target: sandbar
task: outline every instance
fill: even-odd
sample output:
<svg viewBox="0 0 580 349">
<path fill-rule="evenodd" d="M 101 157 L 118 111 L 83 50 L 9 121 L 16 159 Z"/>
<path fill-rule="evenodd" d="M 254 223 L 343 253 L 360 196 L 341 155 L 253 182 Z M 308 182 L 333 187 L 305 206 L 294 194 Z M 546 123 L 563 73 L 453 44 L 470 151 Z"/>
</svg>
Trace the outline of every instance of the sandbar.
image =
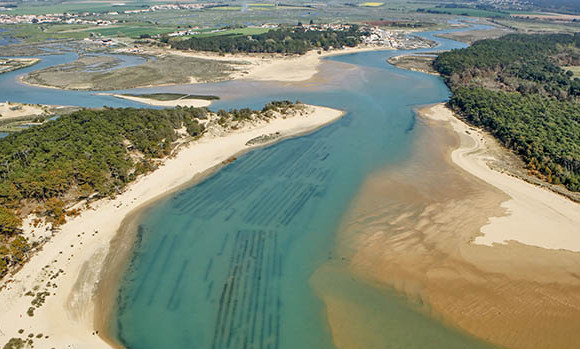
<svg viewBox="0 0 580 349">
<path fill-rule="evenodd" d="M 181 106 L 184 107 L 206 107 L 211 105 L 212 101 L 203 99 L 183 98 L 172 100 L 158 100 L 150 98 L 146 98 L 134 96 L 125 95 L 117 94 L 111 94 L 115 97 L 133 101 L 144 104 L 156 106 L 171 107 Z"/>
</svg>

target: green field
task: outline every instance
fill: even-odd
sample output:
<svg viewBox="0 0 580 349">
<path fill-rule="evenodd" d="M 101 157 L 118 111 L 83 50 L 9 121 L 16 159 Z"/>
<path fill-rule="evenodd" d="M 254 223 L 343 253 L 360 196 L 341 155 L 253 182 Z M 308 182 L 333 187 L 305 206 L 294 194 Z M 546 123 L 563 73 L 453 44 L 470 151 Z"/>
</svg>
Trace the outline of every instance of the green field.
<svg viewBox="0 0 580 349">
<path fill-rule="evenodd" d="M 246 5 L 253 7 L 275 7 L 275 4 L 267 3 L 251 3 Z"/>
<path fill-rule="evenodd" d="M 545 12 L 541 12 L 527 11 L 509 11 L 507 12 L 511 15 L 539 15 L 546 14 Z"/>
<path fill-rule="evenodd" d="M 147 24 L 139 25 L 141 24 L 129 24 L 127 25 L 115 26 L 103 27 L 87 29 L 85 32 L 88 33 L 97 33 L 104 36 L 123 36 L 135 38 L 139 37 L 141 35 L 146 34 L 153 35 L 170 33 L 179 30 L 177 27 L 164 27 Z"/>
<path fill-rule="evenodd" d="M 11 36 L 18 38 L 27 42 L 40 42 L 49 39 L 81 39 L 89 37 L 91 33 L 98 34 L 103 36 L 116 37 L 120 36 L 136 38 L 143 34 L 148 34 L 152 35 L 169 33 L 178 30 L 177 26 L 158 26 L 146 23 L 129 23 L 107 26 L 98 26 L 70 24 L 44 24 L 40 25 L 34 24 L 25 24 L 5 26 L 0 26 L 0 28 L 9 28 Z"/>
<path fill-rule="evenodd" d="M 280 5 L 277 6 L 273 4 L 248 4 L 244 6 L 238 5 L 227 5 L 212 7 L 205 10 L 228 11 L 241 11 L 245 9 L 261 11 L 289 10 L 298 10 L 302 9 L 311 10 L 311 8 L 307 7 L 298 6 Z"/>
<path fill-rule="evenodd" d="M 536 20 L 509 18 L 500 18 L 493 21 L 499 24 L 525 33 L 566 33 L 573 34 L 580 31 L 580 23 L 570 22 L 562 23 Z"/>
<path fill-rule="evenodd" d="M 435 12 L 443 14 L 449 14 L 462 16 L 479 17 L 487 18 L 490 17 L 509 17 L 509 13 L 500 12 L 483 10 L 471 8 L 438 8 L 432 7 L 434 8 L 426 8 L 427 11 L 431 11 L 431 13 Z"/>
</svg>

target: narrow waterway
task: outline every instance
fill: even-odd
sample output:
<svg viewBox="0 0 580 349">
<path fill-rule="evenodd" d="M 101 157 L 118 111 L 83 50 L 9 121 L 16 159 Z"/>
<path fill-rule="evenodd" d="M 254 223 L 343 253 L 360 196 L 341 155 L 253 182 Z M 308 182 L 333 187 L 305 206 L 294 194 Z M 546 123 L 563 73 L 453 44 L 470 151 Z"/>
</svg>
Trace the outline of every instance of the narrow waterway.
<svg viewBox="0 0 580 349">
<path fill-rule="evenodd" d="M 170 89 L 181 92 L 218 94 L 224 98 L 213 107 L 259 107 L 269 100 L 283 98 L 342 109 L 348 113 L 343 119 L 311 135 L 285 141 L 243 156 L 200 184 L 171 196 L 148 209 L 139 223 L 138 245 L 122 283 L 113 326 L 120 341 L 128 346 L 138 348 L 175 347 L 224 348 L 260 347 L 283 348 L 333 348 L 334 344 L 324 304 L 313 286 L 312 275 L 317 272 L 316 289 L 321 290 L 341 287 L 343 292 L 360 294 L 360 308 L 373 312 L 381 308 L 383 317 L 397 330 L 383 331 L 384 337 L 377 340 L 381 348 L 390 346 L 456 348 L 486 346 L 481 342 L 441 324 L 393 293 L 373 289 L 338 270 L 319 271 L 319 267 L 331 259 L 339 261 L 345 257 L 334 254 L 335 233 L 343 215 L 361 183 L 370 173 L 387 165 L 395 165 L 408 157 L 417 133 L 413 108 L 418 105 L 444 101 L 449 91 L 438 77 L 397 69 L 385 63 L 387 58 L 400 52 L 385 51 L 360 53 L 333 58 L 324 64 L 320 73 L 311 81 L 300 84 L 284 84 L 240 81 Z M 444 40 L 444 44 L 456 46 L 454 42 Z"/>
<path fill-rule="evenodd" d="M 343 216 L 364 180 L 373 172 L 386 166 L 393 166 L 409 157 L 418 134 L 413 110 L 416 106 L 447 100 L 449 92 L 439 77 L 398 69 L 385 62 L 389 57 L 405 53 L 400 51 L 376 51 L 339 56 L 327 60 L 316 77 L 305 83 L 287 83 L 240 81 L 137 90 L 132 91 L 167 91 L 218 95 L 223 98 L 211 108 L 258 107 L 273 99 L 289 99 L 341 109 L 347 113 L 344 118 L 314 133 L 250 152 L 197 185 L 174 194 L 149 208 L 138 223 L 138 242 L 122 282 L 111 329 L 122 343 L 132 348 L 188 347 L 205 348 L 247 347 L 296 348 L 334 348 L 324 302 L 315 290 L 343 287 L 345 293 L 360 295 L 360 308 L 383 315 L 389 330 L 375 329 L 384 334 L 378 347 L 445 348 L 485 347 L 482 343 L 425 315 L 414 305 L 388 290 L 377 291 L 338 269 L 325 271 L 318 269 L 330 260 L 339 262 L 346 257 L 335 254 L 336 231 Z M 21 73 L 75 59 L 73 52 L 62 55 L 45 56 L 38 66 L 0 76 L 0 90 L 4 99 L 19 102 L 87 106 L 137 106 L 131 102 L 84 92 L 53 90 L 22 85 L 16 80 Z M 461 43 L 433 37 L 434 33 L 425 33 L 421 36 L 438 40 L 440 49 L 463 47 Z M 316 289 L 312 276 L 316 273 Z"/>
</svg>

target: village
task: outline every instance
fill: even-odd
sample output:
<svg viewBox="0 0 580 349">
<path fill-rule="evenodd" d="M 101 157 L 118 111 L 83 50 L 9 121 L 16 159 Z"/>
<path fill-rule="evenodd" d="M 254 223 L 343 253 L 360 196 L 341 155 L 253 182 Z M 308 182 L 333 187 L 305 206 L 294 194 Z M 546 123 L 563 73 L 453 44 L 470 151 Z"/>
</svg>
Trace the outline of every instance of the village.
<svg viewBox="0 0 580 349">
<path fill-rule="evenodd" d="M 216 5 L 216 3 L 187 3 L 183 4 L 164 4 L 154 5 L 140 9 L 132 9 L 122 10 L 122 6 L 117 6 L 121 9 L 119 11 L 99 12 L 60 13 L 36 15 L 34 14 L 24 14 L 10 15 L 11 8 L 0 7 L 0 24 L 40 24 L 44 23 L 77 24 L 85 24 L 105 26 L 117 23 L 117 20 L 109 19 L 110 16 L 115 16 L 123 14 L 127 15 L 151 12 L 175 10 L 198 10 Z M 105 17 L 108 19 L 93 19 L 96 17 Z"/>
</svg>

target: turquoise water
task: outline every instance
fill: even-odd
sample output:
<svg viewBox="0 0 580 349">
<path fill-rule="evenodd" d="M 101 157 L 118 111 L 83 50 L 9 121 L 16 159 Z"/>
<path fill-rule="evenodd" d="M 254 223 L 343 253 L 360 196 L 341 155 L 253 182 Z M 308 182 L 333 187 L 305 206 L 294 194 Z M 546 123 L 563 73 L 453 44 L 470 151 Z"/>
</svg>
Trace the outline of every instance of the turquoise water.
<svg viewBox="0 0 580 349">
<path fill-rule="evenodd" d="M 414 106 L 443 101 L 448 98 L 448 90 L 438 77 L 398 69 L 386 64 L 387 57 L 404 53 L 399 50 L 353 54 L 333 58 L 323 65 L 320 80 L 311 84 L 286 84 L 242 81 L 136 90 L 130 92 L 183 92 L 199 94 L 216 94 L 223 98 L 211 108 L 252 107 L 259 108 L 272 99 L 290 99 L 342 109 L 348 113 L 342 119 L 314 133 L 250 152 L 201 183 L 164 199 L 148 209 L 139 223 L 138 240 L 131 263 L 122 283 L 112 327 L 121 342 L 132 348 L 334 348 L 323 303 L 311 286 L 313 273 L 328 260 L 342 258 L 333 255 L 336 228 L 362 181 L 374 170 L 397 163 L 408 156 L 417 133 L 413 110 Z M 395 295 L 377 291 L 338 273 L 325 275 L 316 281 L 330 287 L 345 287 L 345 293 L 359 295 L 361 307 L 379 312 L 388 328 L 376 330 L 383 335 L 383 347 L 420 348 L 461 348 L 485 345 L 424 315 Z M 0 76 L 0 94 L 4 99 L 19 102 L 87 106 L 140 106 L 133 102 L 77 91 L 58 91 L 19 84 L 16 77 L 25 72 L 74 60 L 74 53 L 44 56 L 40 65 Z M 438 39 L 444 49 L 464 46 L 451 40 Z"/>
<path fill-rule="evenodd" d="M 122 283 L 114 327 L 120 342 L 132 348 L 334 348 L 322 301 L 313 292 L 310 278 L 316 270 L 333 256 L 334 241 L 338 223 L 361 183 L 370 172 L 406 158 L 416 135 L 413 106 L 443 101 L 448 98 L 448 90 L 438 77 L 397 69 L 385 63 L 388 56 L 402 52 L 385 51 L 361 53 L 333 58 L 323 66 L 320 82 L 310 85 L 280 84 L 236 81 L 218 84 L 172 88 L 172 91 L 217 94 L 225 98 L 213 107 L 262 106 L 266 101 L 282 98 L 338 108 L 348 112 L 344 118 L 310 135 L 284 141 L 275 145 L 248 153 L 198 185 L 181 191 L 148 209 L 139 223 L 138 240 L 132 261 Z M 424 348 L 429 347 L 449 348 L 484 347 L 482 343 L 447 327 L 423 315 L 394 295 L 379 294 L 356 283 L 347 287 L 362 295 L 361 304 L 372 302 L 381 308 L 395 330 L 384 331 L 384 347 Z M 457 47 L 457 43 L 441 40 L 444 45 Z M 326 281 L 332 284 L 338 276 Z"/>
</svg>

